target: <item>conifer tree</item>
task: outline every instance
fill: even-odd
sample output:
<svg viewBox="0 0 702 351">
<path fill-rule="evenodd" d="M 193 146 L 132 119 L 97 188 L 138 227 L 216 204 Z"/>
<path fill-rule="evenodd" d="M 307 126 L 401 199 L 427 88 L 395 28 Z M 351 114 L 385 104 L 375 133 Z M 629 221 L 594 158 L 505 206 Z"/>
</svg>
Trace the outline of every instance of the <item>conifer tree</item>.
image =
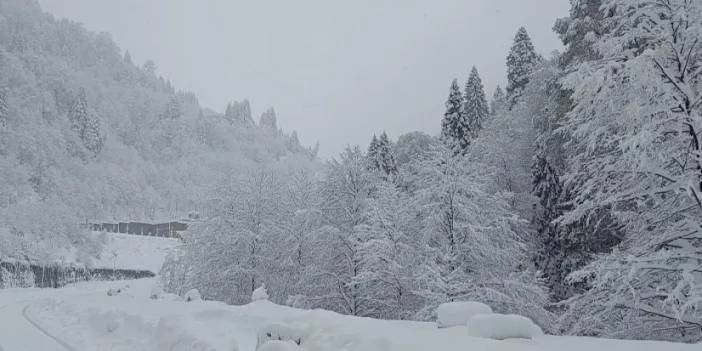
<svg viewBox="0 0 702 351">
<path fill-rule="evenodd" d="M 1 90 L 0 91 L 0 128 L 4 128 L 7 124 L 8 107 L 7 100 L 7 95 L 5 91 Z"/>
<path fill-rule="evenodd" d="M 378 140 L 378 162 L 380 166 L 380 170 L 386 175 L 396 174 L 398 170 L 397 167 L 392 143 L 384 130 Z"/>
<path fill-rule="evenodd" d="M 375 133 L 372 138 L 368 149 L 367 156 L 368 161 L 369 165 L 369 169 L 376 170 L 380 169 L 380 166 L 378 162 L 378 157 L 379 141 Z"/>
<path fill-rule="evenodd" d="M 69 120 L 71 123 L 72 130 L 77 133 L 83 144 L 88 150 L 94 154 L 98 154 L 104 144 L 104 138 L 101 133 L 99 123 L 96 116 L 90 114 L 88 107 L 85 90 L 81 89 L 69 112 Z"/>
<path fill-rule="evenodd" d="M 132 65 L 133 64 L 131 56 L 128 50 L 126 50 L 123 58 L 124 62 L 130 65 Z"/>
<path fill-rule="evenodd" d="M 520 96 L 522 91 L 528 82 L 529 78 L 540 59 L 534 48 L 533 44 L 525 28 L 520 27 L 515 37 L 507 58 L 507 76 L 508 80 L 507 91 L 507 96 L 512 106 Z"/>
<path fill-rule="evenodd" d="M 491 102 L 490 111 L 492 116 L 496 115 L 498 111 L 503 110 L 506 105 L 506 97 L 503 89 L 498 85 L 493 93 L 493 97 Z"/>
<path fill-rule="evenodd" d="M 452 82 L 448 99 L 446 103 L 446 111 L 443 118 L 441 136 L 444 141 L 454 149 L 454 152 L 464 154 L 470 144 L 471 136 L 471 132 L 469 124 L 465 117 L 463 110 L 463 97 L 456 79 L 455 78 Z"/>
<path fill-rule="evenodd" d="M 475 138 L 482 127 L 489 114 L 489 109 L 482 81 L 475 66 L 472 69 L 465 87 L 464 101 L 464 113 L 470 129 L 472 133 L 472 137 Z"/>
</svg>

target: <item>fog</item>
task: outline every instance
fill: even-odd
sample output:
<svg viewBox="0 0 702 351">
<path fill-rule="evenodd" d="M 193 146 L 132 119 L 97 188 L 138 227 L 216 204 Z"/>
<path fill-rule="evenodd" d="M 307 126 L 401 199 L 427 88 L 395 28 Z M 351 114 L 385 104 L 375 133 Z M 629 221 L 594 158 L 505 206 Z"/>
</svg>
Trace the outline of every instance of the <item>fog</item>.
<svg viewBox="0 0 702 351">
<path fill-rule="evenodd" d="M 109 32 L 121 48 L 129 50 L 134 61 L 140 64 L 149 58 L 156 62 L 159 74 L 172 81 L 177 88 L 195 92 L 203 106 L 222 112 L 228 101 L 249 98 L 255 118 L 270 105 L 276 109 L 280 126 L 287 131 L 297 130 L 304 144 L 321 143 L 320 155 L 325 158 L 335 155 L 347 144 L 367 145 L 371 134 L 386 130 L 393 139 L 404 132 L 419 130 L 434 134 L 438 131 L 450 82 L 454 77 L 464 82 L 473 64 L 480 70 L 489 97 L 497 84 L 505 85 L 505 57 L 518 26 L 527 28 L 539 52 L 546 55 L 562 46 L 552 30 L 553 19 L 567 15 L 569 4 L 567 0 L 502 0 L 388 1 L 366 0 L 343 2 L 317 0 L 303 1 L 149 0 L 39 0 L 42 7 L 56 16 L 82 22 L 88 30 Z"/>
</svg>

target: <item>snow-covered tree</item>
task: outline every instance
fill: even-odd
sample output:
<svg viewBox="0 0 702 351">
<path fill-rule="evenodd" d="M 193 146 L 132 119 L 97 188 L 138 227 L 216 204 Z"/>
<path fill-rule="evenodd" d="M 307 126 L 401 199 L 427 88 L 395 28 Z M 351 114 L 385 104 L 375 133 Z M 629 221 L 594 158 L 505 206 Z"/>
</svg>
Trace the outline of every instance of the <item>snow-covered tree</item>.
<svg viewBox="0 0 702 351">
<path fill-rule="evenodd" d="M 506 96 L 502 88 L 498 84 L 493 94 L 492 99 L 490 103 L 490 112 L 492 116 L 496 115 L 506 108 L 507 102 Z"/>
<path fill-rule="evenodd" d="M 519 97 L 522 91 L 528 82 L 531 74 L 532 74 L 536 64 L 539 62 L 540 58 L 536 52 L 530 37 L 524 27 L 520 27 L 517 32 L 507 58 L 507 76 L 508 82 L 506 90 L 508 99 L 513 106 Z"/>
<path fill-rule="evenodd" d="M 102 148 L 104 141 L 104 136 L 101 134 L 99 121 L 95 115 L 91 113 L 88 107 L 85 90 L 81 89 L 77 97 L 74 101 L 68 116 L 71 123 L 71 127 L 81 140 L 85 148 L 94 154 L 98 154 Z"/>
<path fill-rule="evenodd" d="M 570 0 L 571 7 L 569 16 L 557 20 L 554 26 L 554 31 L 558 34 L 566 49 L 559 59 L 560 63 L 563 67 L 573 64 L 594 60 L 599 58 L 598 52 L 593 45 L 598 38 L 605 33 L 606 28 L 603 25 L 604 14 L 600 9 L 603 0 Z"/>
<path fill-rule="evenodd" d="M 358 280 L 365 286 L 369 297 L 377 307 L 377 311 L 374 316 L 379 318 L 394 319 L 400 319 L 411 318 L 421 305 L 422 301 L 416 294 L 417 287 L 414 278 L 414 271 L 418 266 L 420 249 L 415 212 L 408 194 L 400 191 L 392 183 L 382 182 L 378 187 L 377 193 L 373 199 L 369 201 L 369 211 L 368 240 L 360 246 L 364 259 L 364 269 Z"/>
<path fill-rule="evenodd" d="M 549 318 L 544 309 L 547 294 L 540 285 L 534 272 L 521 273 L 526 256 L 523 237 L 524 224 L 513 211 L 507 201 L 509 195 L 502 192 L 493 192 L 490 185 L 492 176 L 486 166 L 455 154 L 451 149 L 440 144 L 427 158 L 420 160 L 419 189 L 416 194 L 416 204 L 421 211 L 423 239 L 427 249 L 418 278 L 419 292 L 427 301 L 422 315 L 426 318 L 438 304 L 449 301 L 475 300 L 487 303 L 499 311 L 526 314 L 545 324 L 549 324 Z"/>
<path fill-rule="evenodd" d="M 694 341 L 702 337 L 702 281 L 700 277 L 702 257 L 699 248 L 702 243 L 701 219 L 702 171 L 699 131 L 702 127 L 702 71 L 701 67 L 702 3 L 688 0 L 602 0 L 602 9 L 607 15 L 604 25 L 611 30 L 600 37 L 594 45 L 603 59 L 583 64 L 565 79 L 566 87 L 572 89 L 575 106 L 567 116 L 569 124 L 563 128 L 574 137 L 571 147 L 579 151 L 566 182 L 577 184 L 579 192 L 573 201 L 575 208 L 562 218 L 566 224 L 586 217 L 594 210 L 608 205 L 624 230 L 623 242 L 610 254 L 604 255 L 571 277 L 576 281 L 589 281 L 590 289 L 572 302 L 570 313 L 569 331 L 617 337 L 658 338 Z"/>
<path fill-rule="evenodd" d="M 8 108 L 7 98 L 7 94 L 5 90 L 0 89 L 0 128 L 2 128 L 6 127 L 7 123 L 9 109 Z"/>
<path fill-rule="evenodd" d="M 272 131 L 277 131 L 277 120 L 275 111 L 273 108 L 269 108 L 261 114 L 259 121 L 259 127 Z"/>
<path fill-rule="evenodd" d="M 482 81 L 479 75 L 476 67 L 473 67 L 470 74 L 465 87 L 464 100 L 464 109 L 463 111 L 473 138 L 476 137 L 482 127 L 484 122 L 488 117 L 490 112 Z"/>
<path fill-rule="evenodd" d="M 398 172 L 393 142 L 389 138 L 386 132 L 383 131 L 379 138 L 374 134 L 368 149 L 367 156 L 370 169 L 372 170 L 381 172 L 383 178 L 387 178 L 387 176 L 393 175 Z"/>
<path fill-rule="evenodd" d="M 448 99 L 446 103 L 446 111 L 442 120 L 441 129 L 441 135 L 442 139 L 453 147 L 456 153 L 465 153 L 470 143 L 472 135 L 469 123 L 466 118 L 463 108 L 464 106 L 463 97 L 456 79 L 454 79 L 451 85 Z"/>
<path fill-rule="evenodd" d="M 183 112 L 182 111 L 182 106 L 177 96 L 173 95 L 168 101 L 161 116 L 162 119 L 172 120 L 176 120 L 182 117 Z"/>
<path fill-rule="evenodd" d="M 317 296 L 318 303 L 323 307 L 353 315 L 372 315 L 377 313 L 377 307 L 369 297 L 364 284 L 359 279 L 364 269 L 365 256 L 362 249 L 367 240 L 368 211 L 368 203 L 373 187 L 372 175 L 366 169 L 367 161 L 359 147 L 347 148 L 339 157 L 339 160 L 332 160 L 328 165 L 328 173 L 321 186 L 322 207 L 326 222 L 331 226 L 330 237 L 331 254 L 327 266 L 323 268 L 333 280 L 332 290 L 324 296 Z"/>
</svg>

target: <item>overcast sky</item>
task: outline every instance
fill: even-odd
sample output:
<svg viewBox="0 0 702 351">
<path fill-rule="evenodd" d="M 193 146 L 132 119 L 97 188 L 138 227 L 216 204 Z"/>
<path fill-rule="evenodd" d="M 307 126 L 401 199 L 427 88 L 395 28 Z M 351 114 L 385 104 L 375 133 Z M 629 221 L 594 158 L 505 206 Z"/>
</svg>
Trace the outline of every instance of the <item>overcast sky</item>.
<svg viewBox="0 0 702 351">
<path fill-rule="evenodd" d="M 362 0 L 344 1 L 322 0 L 250 0 L 40 0 L 42 7 L 56 16 L 82 22 L 88 30 L 109 32 L 122 49 L 128 49 L 136 64 L 152 58 L 156 63 L 158 73 L 171 80 L 177 88 L 195 92 L 202 105 L 221 112 L 229 101 L 249 98 L 255 118 L 270 105 L 276 109 L 279 125 L 287 131 L 297 130 L 303 143 L 311 145 L 318 141 L 321 145 L 320 156 L 327 157 L 336 154 L 349 144 L 367 144 L 372 134 L 385 130 L 393 138 L 413 129 L 438 134 L 450 82 L 455 76 L 464 84 L 472 65 L 477 66 L 490 97 L 496 84 L 504 85 L 506 78 L 504 61 L 515 32 L 520 25 L 527 28 L 539 52 L 546 55 L 562 46 L 551 29 L 555 18 L 567 15 L 569 0 Z"/>
</svg>

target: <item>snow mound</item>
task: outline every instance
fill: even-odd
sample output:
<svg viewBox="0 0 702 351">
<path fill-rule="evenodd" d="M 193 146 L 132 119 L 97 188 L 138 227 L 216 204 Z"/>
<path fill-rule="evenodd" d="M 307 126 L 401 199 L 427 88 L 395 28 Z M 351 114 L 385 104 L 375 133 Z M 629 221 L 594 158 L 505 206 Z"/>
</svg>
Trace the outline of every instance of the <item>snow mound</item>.
<svg viewBox="0 0 702 351">
<path fill-rule="evenodd" d="M 163 290 L 160 284 L 157 283 L 151 288 L 150 293 L 149 295 L 150 299 L 159 299 L 161 298 L 163 294 Z"/>
<path fill-rule="evenodd" d="M 265 285 L 262 285 L 253 291 L 251 299 L 253 303 L 253 301 L 268 300 L 269 298 Z"/>
<path fill-rule="evenodd" d="M 495 339 L 499 340 L 513 338 L 517 338 L 530 339 L 536 336 L 544 335 L 542 330 L 528 318 L 523 316 L 511 314 L 479 314 L 471 317 L 467 324 L 469 336 Z"/>
<path fill-rule="evenodd" d="M 185 302 L 200 301 L 201 299 L 201 295 L 197 289 L 191 289 L 184 295 L 183 299 Z"/>
<path fill-rule="evenodd" d="M 260 345 L 257 349 L 257 351 L 293 351 L 302 350 L 298 345 L 293 342 L 289 341 L 272 340 Z"/>
<path fill-rule="evenodd" d="M 301 345 L 308 332 L 308 326 L 298 323 L 283 324 L 273 323 L 264 326 L 258 329 L 258 345 L 262 346 L 264 344 L 270 341 L 282 341 L 291 342 L 297 345 Z"/>
<path fill-rule="evenodd" d="M 437 326 L 440 328 L 444 328 L 458 326 L 465 326 L 469 319 L 473 316 L 480 314 L 490 314 L 494 311 L 487 305 L 479 302 L 469 301 L 463 302 L 450 302 L 441 304 L 437 309 Z"/>
<path fill-rule="evenodd" d="M 201 323 L 191 319 L 186 319 L 180 316 L 170 316 L 160 318 L 153 336 L 150 350 L 157 351 L 238 351 L 238 346 L 236 340 L 209 324 Z"/>
</svg>

